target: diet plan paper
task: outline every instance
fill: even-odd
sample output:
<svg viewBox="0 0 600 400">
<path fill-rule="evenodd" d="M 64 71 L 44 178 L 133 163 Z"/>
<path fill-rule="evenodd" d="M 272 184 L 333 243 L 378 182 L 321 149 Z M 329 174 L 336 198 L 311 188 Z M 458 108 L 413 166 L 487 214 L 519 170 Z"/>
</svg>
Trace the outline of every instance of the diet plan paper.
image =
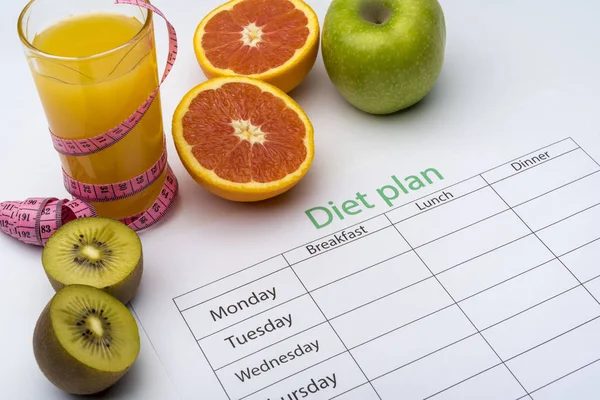
<svg viewBox="0 0 600 400">
<path fill-rule="evenodd" d="M 133 308 L 182 398 L 287 400 L 316 399 L 368 400 L 535 399 L 593 398 L 600 389 L 600 268 L 600 165 L 574 135 L 549 142 L 538 134 L 536 147 L 510 142 L 496 152 L 478 150 L 479 160 L 462 165 L 454 156 L 430 158 L 424 148 L 418 162 L 406 163 L 393 158 L 371 163 L 328 179 L 336 184 L 325 190 L 299 189 L 301 200 L 271 204 L 258 213 L 230 207 L 230 213 L 199 224 L 196 232 L 173 235 L 180 247 L 160 256 L 165 273 L 148 280 Z M 598 155 L 600 140 L 587 137 L 586 142 Z"/>
</svg>

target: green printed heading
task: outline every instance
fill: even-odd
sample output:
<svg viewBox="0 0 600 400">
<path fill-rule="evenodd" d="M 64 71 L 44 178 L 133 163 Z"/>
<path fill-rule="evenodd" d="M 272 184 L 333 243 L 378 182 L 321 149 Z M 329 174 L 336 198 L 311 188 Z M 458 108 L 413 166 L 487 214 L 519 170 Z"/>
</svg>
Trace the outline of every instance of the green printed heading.
<svg viewBox="0 0 600 400">
<path fill-rule="evenodd" d="M 356 192 L 355 197 L 344 201 L 337 205 L 333 201 L 329 201 L 327 206 L 316 206 L 305 211 L 305 213 L 313 224 L 315 228 L 320 229 L 326 227 L 336 220 L 343 220 L 348 216 L 358 215 L 365 210 L 375 208 L 377 204 L 369 199 L 366 193 Z M 379 199 L 385 203 L 388 208 L 395 206 L 403 194 L 408 194 L 434 184 L 445 179 L 436 168 L 429 168 L 414 175 L 410 175 L 401 180 L 396 175 L 392 175 L 388 184 L 382 186 L 374 191 L 377 194 L 374 199 Z"/>
</svg>

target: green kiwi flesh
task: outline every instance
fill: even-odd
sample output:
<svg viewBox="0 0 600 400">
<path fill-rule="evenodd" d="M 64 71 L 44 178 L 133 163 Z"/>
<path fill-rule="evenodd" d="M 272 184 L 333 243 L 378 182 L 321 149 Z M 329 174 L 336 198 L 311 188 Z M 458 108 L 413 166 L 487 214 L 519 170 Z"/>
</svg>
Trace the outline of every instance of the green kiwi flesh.
<svg viewBox="0 0 600 400">
<path fill-rule="evenodd" d="M 122 222 L 108 218 L 98 217 L 88 217 L 73 220 L 60 227 L 50 238 L 44 247 L 42 254 L 42 264 L 52 286 L 57 291 L 68 285 L 77 284 L 88 285 L 104 290 L 124 303 L 128 303 L 135 295 L 139 286 L 143 272 L 143 259 L 142 244 L 138 234 Z"/>
<path fill-rule="evenodd" d="M 90 286 L 82 285 L 71 285 L 59 290 L 48 303 L 38 318 L 33 335 L 33 348 L 36 361 L 40 369 L 47 379 L 58 388 L 68 393 L 82 395 L 99 393 L 114 385 L 128 372 L 138 357 L 140 346 L 139 330 L 136 322 L 128 308 L 121 302 L 104 291 Z"/>
</svg>

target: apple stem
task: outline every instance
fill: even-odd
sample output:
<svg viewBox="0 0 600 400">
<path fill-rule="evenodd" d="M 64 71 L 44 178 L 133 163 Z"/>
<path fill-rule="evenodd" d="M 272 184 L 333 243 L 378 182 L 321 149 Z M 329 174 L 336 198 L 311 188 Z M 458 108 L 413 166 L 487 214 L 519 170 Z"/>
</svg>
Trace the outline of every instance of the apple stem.
<svg viewBox="0 0 600 400">
<path fill-rule="evenodd" d="M 387 6 L 380 2 L 368 2 L 363 4 L 360 10 L 360 14 L 363 20 L 370 23 L 378 25 L 382 25 L 386 23 L 390 18 L 392 16 L 392 12 Z"/>
</svg>

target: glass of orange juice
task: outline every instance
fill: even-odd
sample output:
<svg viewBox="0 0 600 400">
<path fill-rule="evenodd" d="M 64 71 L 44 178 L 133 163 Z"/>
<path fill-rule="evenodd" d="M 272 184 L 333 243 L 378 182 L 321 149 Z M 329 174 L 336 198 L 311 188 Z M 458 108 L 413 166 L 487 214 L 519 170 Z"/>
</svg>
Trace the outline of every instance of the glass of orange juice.
<svg viewBox="0 0 600 400">
<path fill-rule="evenodd" d="M 21 12 L 18 22 L 18 31 L 49 128 L 53 134 L 63 139 L 85 139 L 99 135 L 115 127 L 132 115 L 152 93 L 159 84 L 152 12 L 143 7 L 115 3 L 111 0 L 31 0 Z M 117 143 L 96 153 L 82 156 L 71 156 L 58 153 L 64 172 L 79 182 L 93 184 L 109 184 L 125 181 L 144 173 L 157 162 L 164 150 L 163 125 L 160 95 L 158 95 L 144 116 L 134 129 Z M 118 219 L 134 216 L 150 208 L 160 193 L 165 177 L 166 171 L 144 191 L 123 199 L 92 203 L 98 215 Z"/>
</svg>

